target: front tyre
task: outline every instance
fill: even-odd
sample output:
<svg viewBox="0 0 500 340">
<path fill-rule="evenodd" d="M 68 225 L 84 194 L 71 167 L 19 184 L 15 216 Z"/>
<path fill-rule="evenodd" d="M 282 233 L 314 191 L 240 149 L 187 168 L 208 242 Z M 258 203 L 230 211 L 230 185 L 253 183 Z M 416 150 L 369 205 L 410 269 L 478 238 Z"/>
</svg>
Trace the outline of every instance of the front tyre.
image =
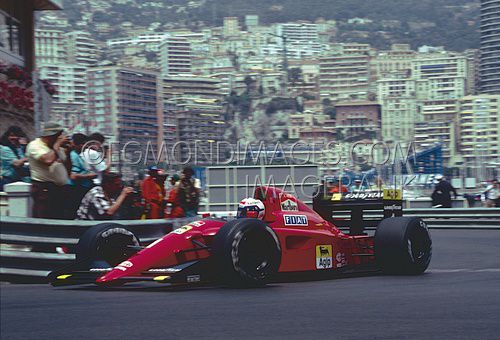
<svg viewBox="0 0 500 340">
<path fill-rule="evenodd" d="M 423 273 L 427 268 L 430 262 L 432 255 L 432 242 L 429 231 L 426 224 L 422 219 L 415 217 L 393 217 L 382 220 L 377 229 L 375 235 L 375 254 L 377 263 L 384 273 L 400 275 L 414 275 Z"/>
<path fill-rule="evenodd" d="M 105 265 L 113 267 L 130 257 L 133 252 L 129 246 L 139 247 L 139 240 L 133 233 L 120 224 L 114 223 L 102 223 L 88 229 L 80 239 L 76 248 L 76 259 L 78 264 L 89 266 L 101 266 Z"/>
<path fill-rule="evenodd" d="M 223 282 L 231 286 L 252 287 L 265 285 L 273 275 L 277 273 L 281 262 L 281 249 L 279 241 L 274 231 L 261 220 L 250 218 L 241 218 L 226 223 L 217 233 L 214 238 L 212 245 L 212 250 L 214 259 L 218 274 L 222 277 Z"/>
</svg>

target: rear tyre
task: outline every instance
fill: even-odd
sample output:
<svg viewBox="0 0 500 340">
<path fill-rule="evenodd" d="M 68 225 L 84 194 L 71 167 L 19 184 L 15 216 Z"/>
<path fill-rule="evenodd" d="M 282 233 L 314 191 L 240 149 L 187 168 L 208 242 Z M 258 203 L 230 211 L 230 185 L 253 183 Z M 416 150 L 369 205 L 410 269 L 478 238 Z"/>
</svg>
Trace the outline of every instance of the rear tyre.
<svg viewBox="0 0 500 340">
<path fill-rule="evenodd" d="M 102 223 L 88 229 L 80 239 L 76 249 L 76 257 L 77 263 L 87 266 L 95 266 L 100 267 L 104 266 L 113 267 L 125 260 L 132 255 L 134 251 L 127 246 L 139 246 L 139 241 L 135 234 L 128 230 L 122 225 L 115 223 Z"/>
<path fill-rule="evenodd" d="M 273 275 L 277 273 L 281 262 L 281 249 L 279 241 L 274 231 L 261 220 L 250 218 L 241 218 L 226 223 L 217 233 L 214 238 L 212 245 L 212 252 L 217 272 L 225 284 L 232 286 L 243 287 L 252 287 L 265 285 Z"/>
<path fill-rule="evenodd" d="M 377 263 L 384 273 L 400 275 L 414 275 L 423 273 L 427 268 L 430 262 L 432 255 L 432 243 L 429 231 L 426 224 L 422 219 L 415 217 L 394 217 L 382 220 L 377 229 L 375 235 L 375 254 Z"/>
</svg>

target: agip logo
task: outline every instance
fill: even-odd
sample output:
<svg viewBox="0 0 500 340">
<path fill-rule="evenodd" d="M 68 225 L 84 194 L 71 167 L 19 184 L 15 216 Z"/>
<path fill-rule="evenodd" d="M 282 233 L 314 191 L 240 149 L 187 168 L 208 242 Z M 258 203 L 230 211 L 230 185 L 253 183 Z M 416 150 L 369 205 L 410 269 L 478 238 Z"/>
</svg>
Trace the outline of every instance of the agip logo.
<svg viewBox="0 0 500 340">
<path fill-rule="evenodd" d="M 325 269 L 332 268 L 333 266 L 333 254 L 332 245 L 317 245 L 316 248 L 316 268 L 319 269 Z"/>
</svg>

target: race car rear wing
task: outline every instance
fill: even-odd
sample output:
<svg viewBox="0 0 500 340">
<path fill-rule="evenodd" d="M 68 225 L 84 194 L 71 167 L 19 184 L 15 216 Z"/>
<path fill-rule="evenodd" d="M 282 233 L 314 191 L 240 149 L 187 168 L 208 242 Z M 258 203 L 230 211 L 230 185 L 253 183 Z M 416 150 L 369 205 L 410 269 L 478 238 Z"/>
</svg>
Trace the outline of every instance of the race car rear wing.
<svg viewBox="0 0 500 340">
<path fill-rule="evenodd" d="M 401 190 L 397 189 L 384 189 L 380 191 L 362 191 L 346 193 L 321 194 L 313 199 L 313 208 L 318 213 L 326 220 L 341 228 L 348 227 L 350 235 L 365 235 L 364 231 L 366 227 L 376 227 L 382 219 L 391 217 L 402 216 L 403 212 L 403 203 Z"/>
</svg>

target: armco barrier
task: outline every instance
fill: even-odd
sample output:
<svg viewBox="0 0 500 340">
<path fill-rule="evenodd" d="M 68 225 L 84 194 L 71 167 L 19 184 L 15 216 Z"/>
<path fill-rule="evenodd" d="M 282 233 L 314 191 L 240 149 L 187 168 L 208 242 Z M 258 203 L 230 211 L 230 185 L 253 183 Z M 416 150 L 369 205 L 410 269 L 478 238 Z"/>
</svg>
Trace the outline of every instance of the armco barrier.
<svg viewBox="0 0 500 340">
<path fill-rule="evenodd" d="M 17 281 L 21 279 L 34 279 L 43 280 L 49 272 L 68 264 L 75 259 L 75 247 L 79 239 L 88 228 L 99 223 L 95 221 L 75 221 L 53 220 L 2 216 L 0 223 L 0 258 L 0 279 L 5 280 Z M 427 222 L 430 228 L 465 229 L 500 229 L 500 208 L 476 208 L 454 209 L 404 209 L 404 216 L 419 216 Z M 113 221 L 127 227 L 139 237 L 141 243 L 145 245 L 173 230 L 198 218 L 184 218 L 169 220 L 151 220 Z M 337 223 L 342 230 L 346 229 L 343 225 L 349 225 L 349 216 L 336 215 L 334 216 L 344 223 Z M 234 217 L 233 211 L 211 213 L 212 217 Z M 377 218 L 377 214 L 367 214 L 366 218 Z M 67 251 L 57 253 L 56 249 L 64 249 Z"/>
<path fill-rule="evenodd" d="M 137 235 L 142 245 L 146 245 L 159 238 L 171 231 L 198 218 L 186 218 L 166 220 L 102 221 L 79 221 L 42 219 L 2 216 L 0 226 L 0 255 L 1 259 L 0 268 L 0 275 L 2 280 L 41 279 L 45 278 L 50 271 L 60 268 L 72 262 L 75 258 L 75 247 L 83 233 L 90 227 L 103 222 L 114 222 L 125 226 Z"/>
</svg>

